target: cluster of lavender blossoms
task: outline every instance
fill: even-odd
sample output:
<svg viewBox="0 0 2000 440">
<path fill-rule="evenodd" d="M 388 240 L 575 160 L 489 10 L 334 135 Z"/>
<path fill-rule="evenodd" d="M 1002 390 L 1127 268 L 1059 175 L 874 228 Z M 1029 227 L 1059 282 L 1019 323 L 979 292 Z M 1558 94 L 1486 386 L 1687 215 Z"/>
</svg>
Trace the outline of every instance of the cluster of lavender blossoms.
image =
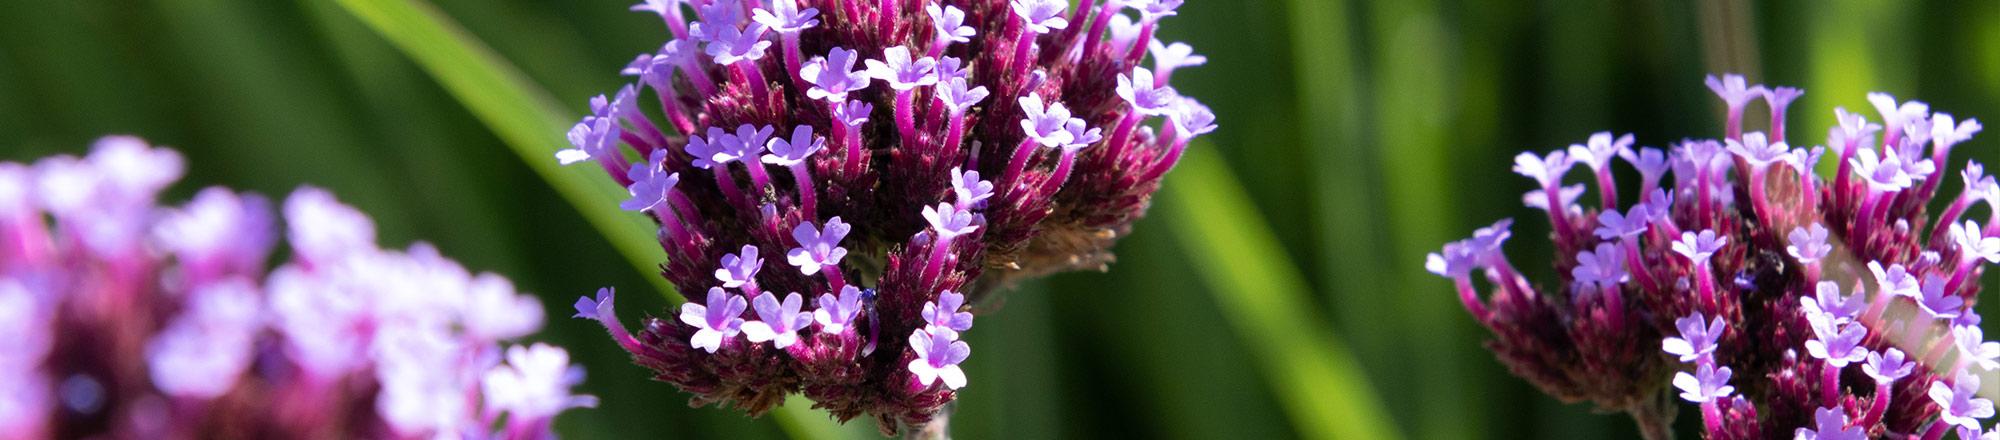
<svg viewBox="0 0 2000 440">
<path fill-rule="evenodd" d="M 265 270 L 281 232 L 269 202 L 259 196 L 210 187 L 180 208 L 158 206 L 155 196 L 180 177 L 184 164 L 178 153 L 127 136 L 99 140 L 87 157 L 55 156 L 28 165 L 0 162 L 0 343 L 0 439 L 73 438 L 549 438 L 551 420 L 568 408 L 594 406 L 594 398 L 569 393 L 583 377 L 562 349 L 543 345 L 504 347 L 499 342 L 531 334 L 542 325 L 543 308 L 534 297 L 518 294 L 507 279 L 490 273 L 474 274 L 421 243 L 404 252 L 377 249 L 371 219 L 319 189 L 299 188 L 281 206 L 291 258 L 274 270 Z"/>
<path fill-rule="evenodd" d="M 698 292 L 674 320 L 647 319 L 637 336 L 627 332 L 612 313 L 610 290 L 578 303 L 578 316 L 602 321 L 616 340 L 659 378 L 695 395 L 692 404 L 733 405 L 757 416 L 799 392 L 841 420 L 872 414 L 885 434 L 928 424 L 967 382 L 958 365 L 971 351 L 958 335 L 972 324 L 968 303 L 979 303 L 998 287 L 1053 272 L 1106 266 L 1110 247 L 1146 209 L 1151 195 L 1194 137 L 1213 131 L 1213 113 L 1167 84 L 1176 70 L 1206 62 L 1183 43 L 1164 44 L 1152 37 L 1162 19 L 1174 15 L 1182 0 L 1055 0 L 649 0 L 633 8 L 663 17 L 671 36 L 659 52 L 641 55 L 622 72 L 637 83 L 591 101 L 592 112 L 568 134 L 574 148 L 557 153 L 562 163 L 594 162 L 632 194 L 624 209 L 643 212 L 660 224 L 658 239 L 670 256 L 661 274 L 683 292 Z M 647 88 L 656 99 L 657 118 L 640 109 Z"/>
<path fill-rule="evenodd" d="M 1980 375 L 2000 366 L 2000 343 L 1985 341 L 1974 309 L 1984 264 L 2000 261 L 2000 186 L 1976 162 L 1957 173 L 1964 185 L 1942 213 L 1932 216 L 1928 206 L 1950 174 L 1942 172 L 1952 149 L 1982 129 L 1977 121 L 1934 112 L 1921 102 L 1898 102 L 1888 94 L 1869 94 L 1883 122 L 1840 109 L 1824 146 L 1794 148 L 1786 134 L 1785 107 L 1803 92 L 1789 87 L 1750 86 L 1738 75 L 1707 79 L 1727 105 L 1725 138 L 1685 140 L 1665 150 L 1633 147 L 1632 137 L 1600 133 L 1566 150 L 1517 156 L 1515 169 L 1541 186 L 1527 196 L 1528 205 L 1547 211 L 1557 255 L 1558 290 L 1537 292 L 1500 252 L 1511 222 L 1505 220 L 1429 256 L 1428 269 L 1455 281 L 1466 309 L 1496 335 L 1487 345 L 1513 372 L 1565 402 L 1585 401 L 1633 415 L 1648 438 L 1666 438 L 1676 410 L 1668 384 L 1686 401 L 1699 406 L 1707 439 L 1785 438 L 1816 439 L 1905 438 L 1937 439 L 1953 430 L 1962 439 L 1995 438 L 2000 432 L 1982 431 L 1982 421 L 1994 415 L 1993 402 L 1979 396 Z M 1637 202 L 1621 210 L 1612 165 L 1618 158 L 1632 165 L 1640 178 Z M 1586 186 L 1563 184 L 1576 164 L 1588 166 L 1600 200 L 1578 204 Z M 1744 132 L 1744 111 L 1761 98 L 1770 110 L 1768 132 Z M 1961 217 L 1978 201 L 1993 209 L 1985 226 Z M 1831 180 L 1814 173 L 1829 148 L 1838 156 Z M 1473 270 L 1482 270 L 1495 293 L 1483 301 L 1473 283 Z"/>
</svg>

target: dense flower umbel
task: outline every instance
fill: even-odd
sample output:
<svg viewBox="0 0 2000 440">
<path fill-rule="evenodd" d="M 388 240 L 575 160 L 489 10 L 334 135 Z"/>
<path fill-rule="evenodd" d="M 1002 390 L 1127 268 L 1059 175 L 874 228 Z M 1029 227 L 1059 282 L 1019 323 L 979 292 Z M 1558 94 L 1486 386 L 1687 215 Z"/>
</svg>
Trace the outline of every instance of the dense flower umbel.
<svg viewBox="0 0 2000 440">
<path fill-rule="evenodd" d="M 181 176 L 182 157 L 134 138 L 112 137 L 99 141 L 87 157 L 56 156 L 28 165 L 0 162 L 0 344 L 0 439 L 67 438 L 547 438 L 553 418 L 569 408 L 595 405 L 594 398 L 569 393 L 583 375 L 562 349 L 544 345 L 503 347 L 499 341 L 525 336 L 542 326 L 542 306 L 496 274 L 474 274 L 421 243 L 404 253 L 377 249 L 371 219 L 319 189 L 301 188 L 282 207 L 291 259 L 267 274 L 266 261 L 281 235 L 272 208 L 262 197 L 209 187 L 183 207 L 156 206 L 155 195 Z"/>
<path fill-rule="evenodd" d="M 1146 209 L 1150 196 L 1193 138 L 1215 129 L 1210 110 L 1167 85 L 1174 71 L 1206 62 L 1186 45 L 1153 39 L 1160 20 L 1174 14 L 1180 0 L 1059 0 L 649 0 L 633 8 L 662 16 L 671 36 L 659 52 L 641 55 L 623 71 L 639 83 L 591 100 L 592 110 L 569 134 L 574 147 L 556 155 L 564 163 L 594 162 L 632 193 L 627 210 L 642 211 L 660 224 L 659 240 L 670 256 L 662 274 L 691 299 L 676 319 L 647 319 L 638 335 L 628 334 L 610 313 L 610 291 L 580 302 L 578 315 L 603 320 L 616 339 L 659 378 L 694 394 L 693 404 L 732 405 L 758 415 L 799 392 L 843 420 L 871 414 L 886 433 L 928 422 L 966 381 L 958 365 L 971 351 L 958 335 L 971 324 L 966 307 L 999 286 L 1058 271 L 1103 267 L 1113 259 L 1108 249 Z"/>
<path fill-rule="evenodd" d="M 1728 108 L 1722 140 L 1688 139 L 1663 150 L 1633 147 L 1631 138 L 1599 133 L 1583 144 L 1541 155 L 1522 153 L 1514 169 L 1539 183 L 1528 202 L 1547 211 L 1558 256 L 1556 290 L 1537 291 L 1500 252 L 1511 222 L 1504 221 L 1429 256 L 1429 270 L 1454 280 L 1467 310 L 1496 335 L 1488 345 L 1509 369 L 1556 397 L 1632 413 L 1650 438 L 1664 438 L 1675 409 L 1663 403 L 1669 384 L 1701 409 L 1707 438 L 1937 438 L 1954 429 L 1965 439 L 1981 436 L 1981 422 L 1994 414 L 1992 402 L 1978 396 L 1979 373 L 2000 367 L 2000 343 L 1986 342 L 1973 309 L 1985 263 L 2000 261 L 2000 210 L 1993 210 L 1985 225 L 1963 218 L 1975 202 L 2000 209 L 2000 187 L 1976 162 L 1947 173 L 1950 151 L 1982 129 L 1977 120 L 1957 120 L 1917 102 L 1899 103 L 1885 93 L 1868 95 L 1884 122 L 1840 109 L 1824 146 L 1794 148 L 1786 133 L 1785 110 L 1799 89 L 1749 85 L 1738 75 L 1708 79 Z M 1610 169 L 1615 156 L 1636 167 L 1641 178 L 1635 203 L 1621 211 L 1619 190 Z M 1564 179 L 1577 162 L 1592 168 L 1597 203 L 1576 204 L 1583 186 L 1564 187 Z M 1744 132 L 1745 107 L 1760 99 L 1771 109 L 1767 132 Z M 1946 180 L 1963 180 L 1945 211 L 1933 215 L 1929 206 Z M 1813 172 L 1827 151 L 1838 159 L 1831 179 Z M 1471 274 L 1481 270 L 1495 293 L 1482 299 Z"/>
</svg>

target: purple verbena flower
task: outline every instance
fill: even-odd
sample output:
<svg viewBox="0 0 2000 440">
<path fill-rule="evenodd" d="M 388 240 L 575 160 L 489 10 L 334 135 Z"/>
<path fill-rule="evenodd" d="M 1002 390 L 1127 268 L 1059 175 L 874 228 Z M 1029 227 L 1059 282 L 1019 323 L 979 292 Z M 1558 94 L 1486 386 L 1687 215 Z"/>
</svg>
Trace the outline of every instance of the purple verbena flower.
<svg viewBox="0 0 2000 440">
<path fill-rule="evenodd" d="M 1939 418 L 1943 423 L 1975 429 L 1979 429 L 1981 419 L 1992 417 L 1995 412 L 1992 401 L 1978 396 L 1981 381 L 1979 376 L 1968 372 L 1961 372 L 1949 384 L 1944 381 L 1933 382 L 1927 393 L 1940 408 Z"/>
<path fill-rule="evenodd" d="M 1920 312 L 1929 319 L 1943 319 L 1948 320 L 1957 317 L 1964 304 L 1964 299 L 1954 294 L 1945 293 L 1946 284 L 1945 279 L 1936 274 L 1926 274 L 1924 281 L 1920 284 L 1919 295 L 1915 298 Z"/>
<path fill-rule="evenodd" d="M 1067 19 L 1063 17 L 1068 7 L 1068 2 L 1061 0 L 1011 0 L 1011 6 L 1014 14 L 1020 18 L 1028 31 L 1038 34 L 1046 34 L 1054 30 L 1067 28 L 1069 24 Z"/>
<path fill-rule="evenodd" d="M 572 364 L 568 353 L 560 348 L 540 343 L 529 346 L 514 346 L 506 349 L 506 362 L 485 374 L 483 385 L 490 411 L 510 414 L 509 425 L 522 425 L 532 421 L 545 421 L 568 409 L 595 407 L 599 401 L 593 396 L 572 394 L 571 389 L 583 381 L 584 371 L 581 366 Z"/>
<path fill-rule="evenodd" d="M 835 46 L 825 57 L 816 58 L 802 67 L 799 74 L 813 85 L 807 92 L 807 97 L 836 103 L 846 101 L 848 93 L 866 88 L 869 84 L 871 78 L 866 72 L 854 70 L 859 55 L 854 51 Z"/>
<path fill-rule="evenodd" d="M 1848 364 L 1862 361 L 1867 357 L 1868 349 L 1860 344 L 1867 333 L 1867 328 L 1857 323 L 1836 324 L 1829 321 L 1819 321 L 1812 325 L 1815 337 L 1806 341 L 1805 346 L 1812 357 L 1823 360 L 1836 368 L 1843 368 Z"/>
<path fill-rule="evenodd" d="M 949 290 L 940 292 L 937 301 L 925 303 L 921 314 L 933 334 L 947 334 L 956 339 L 959 332 L 970 330 L 974 318 L 972 313 L 958 310 L 964 305 L 964 295 Z"/>
<path fill-rule="evenodd" d="M 1816 222 L 1804 227 L 1794 228 L 1787 236 L 1788 243 L 1787 253 L 1803 263 L 1814 263 L 1826 257 L 1832 250 L 1832 246 L 1828 241 L 1827 229 Z"/>
<path fill-rule="evenodd" d="M 936 2 L 926 6 L 926 11 L 931 19 L 934 33 L 940 41 L 944 41 L 952 43 L 967 43 L 978 33 L 976 29 L 966 25 L 966 13 L 958 7 L 946 5 L 941 7 Z"/>
<path fill-rule="evenodd" d="M 1990 371 L 2000 367 L 2000 342 L 1992 342 L 1984 340 L 1982 329 L 1976 326 L 1953 326 L 1952 333 L 1956 348 L 1961 358 L 1960 363 L 1975 363 L 1983 370 Z"/>
<path fill-rule="evenodd" d="M 921 215 L 926 219 L 932 230 L 943 237 L 953 237 L 968 234 L 977 229 L 978 225 L 974 223 L 974 214 L 947 203 L 941 203 L 934 207 L 925 207 Z"/>
<path fill-rule="evenodd" d="M 1835 324 L 1849 322 L 1857 318 L 1867 305 L 1865 293 L 1858 288 L 1853 295 L 1842 296 L 1838 282 L 1822 281 L 1817 285 L 1816 296 L 1800 296 L 1801 306 L 1809 317 L 1821 317 Z"/>
<path fill-rule="evenodd" d="M 1795 433 L 1795 440 L 1867 440 L 1866 430 L 1861 427 L 1854 427 L 1848 426 L 1848 418 L 1845 412 L 1838 408 L 1820 408 L 1814 411 L 1814 424 L 1812 428 L 1798 428 Z"/>
<path fill-rule="evenodd" d="M 897 46 L 886 49 L 883 60 L 867 60 L 865 74 L 872 78 L 880 80 L 890 85 L 894 90 L 905 91 L 920 87 L 934 85 L 938 80 L 934 73 L 937 63 L 936 59 L 929 57 L 913 57 L 908 47 Z"/>
<path fill-rule="evenodd" d="M 752 301 L 759 320 L 742 322 L 741 331 L 751 343 L 772 342 L 775 347 L 781 349 L 787 348 L 798 341 L 798 331 L 807 327 L 814 321 L 813 312 L 802 312 L 803 300 L 799 293 L 789 293 L 781 302 L 772 292 L 763 292 Z"/>
<path fill-rule="evenodd" d="M 1513 171 L 1517 173 L 1535 180 L 1540 183 L 1543 188 L 1548 188 L 1558 186 L 1562 178 L 1574 165 L 1574 161 L 1563 151 L 1557 150 L 1545 156 L 1538 156 L 1531 153 L 1522 153 L 1516 156 Z"/>
<path fill-rule="evenodd" d="M 1745 78 L 1741 75 L 1727 74 L 1719 78 L 1712 75 L 1706 78 L 1706 85 L 1732 108 L 1740 108 L 1746 105 L 1750 101 L 1762 96 L 1765 90 L 1764 86 L 1747 86 Z"/>
<path fill-rule="evenodd" d="M 816 8 L 799 8 L 795 0 L 769 0 L 769 7 L 761 7 L 752 11 L 752 20 L 768 28 L 772 31 L 784 34 L 797 33 L 818 25 L 820 20 L 815 19 L 819 12 Z"/>
<path fill-rule="evenodd" d="M 1736 388 L 1728 384 L 1732 374 L 1730 367 L 1717 367 L 1708 363 L 1701 363 L 1694 374 L 1683 371 L 1676 373 L 1672 381 L 1674 386 L 1682 391 L 1681 396 L 1684 400 L 1695 403 L 1706 403 L 1733 395 Z"/>
<path fill-rule="evenodd" d="M 1180 99 L 1179 94 L 1170 86 L 1156 87 L 1152 71 L 1142 67 L 1135 67 L 1129 76 L 1124 74 L 1119 74 L 1117 92 L 1119 96 L 1132 106 L 1137 113 L 1152 116 L 1165 116 L 1175 109 Z"/>
<path fill-rule="evenodd" d="M 1763 132 L 1753 132 L 1743 135 L 1742 143 L 1730 138 L 1724 141 L 1727 149 L 1753 166 L 1754 169 L 1763 169 L 1774 163 L 1787 160 L 1791 157 L 1791 148 L 1784 142 L 1771 142 Z"/>
<path fill-rule="evenodd" d="M 749 307 L 746 301 L 740 296 L 726 292 L 720 286 L 709 290 L 705 305 L 693 302 L 683 303 L 679 317 L 682 322 L 699 330 L 691 336 L 690 344 L 695 348 L 714 353 L 721 347 L 724 339 L 733 337 L 740 333 L 744 320 L 738 316 Z"/>
<path fill-rule="evenodd" d="M 970 349 L 968 344 L 957 340 L 953 335 L 939 332 L 934 327 L 914 331 L 910 337 L 909 344 L 918 356 L 908 364 L 907 368 L 923 386 L 928 387 L 941 380 L 946 387 L 954 390 L 964 387 L 967 383 L 967 379 L 959 364 L 969 357 Z"/>
<path fill-rule="evenodd" d="M 825 148 L 825 140 L 813 135 L 812 127 L 808 125 L 801 125 L 794 128 L 792 135 L 788 138 L 779 137 L 771 139 L 767 145 L 768 153 L 760 157 L 763 163 L 784 167 L 788 167 L 800 164 L 813 155 Z"/>
<path fill-rule="evenodd" d="M 1044 147 L 1054 148 L 1072 144 L 1075 140 L 1075 132 L 1086 124 L 1083 120 L 1071 117 L 1069 109 L 1059 102 L 1052 102 L 1045 105 L 1043 100 L 1039 96 L 1031 95 L 1019 99 L 1019 103 L 1026 117 L 1020 121 L 1020 125 L 1028 137 Z"/>
<path fill-rule="evenodd" d="M 1683 232 L 1679 240 L 1673 242 L 1672 247 L 1673 251 L 1689 259 L 1694 265 L 1699 266 L 1707 263 L 1714 254 L 1727 244 L 1727 236 L 1719 236 L 1712 230 L 1703 230 L 1698 233 L 1691 231 Z"/>
<path fill-rule="evenodd" d="M 850 285 L 843 288 L 837 297 L 832 294 L 822 294 L 817 301 L 818 308 L 813 311 L 813 318 L 821 327 L 821 333 L 840 334 L 852 326 L 853 321 L 862 308 L 862 294 L 860 289 Z"/>
<path fill-rule="evenodd" d="M 1646 204 L 1635 204 L 1627 214 L 1621 214 L 1617 211 L 1608 209 L 1600 212 L 1598 216 L 1599 226 L 1593 231 L 1598 238 L 1606 240 L 1635 238 L 1646 231 L 1649 226 L 1651 214 Z"/>
<path fill-rule="evenodd" d="M 846 256 L 847 250 L 838 244 L 851 230 L 851 227 L 836 216 L 828 220 L 823 230 L 814 228 L 811 224 L 803 223 L 793 229 L 792 236 L 801 246 L 790 249 L 787 254 L 787 263 L 800 268 L 801 273 L 809 275 L 817 274 L 824 267 L 837 266 L 840 260 Z"/>
<path fill-rule="evenodd" d="M 1548 199 L 1544 190 L 1537 189 L 1525 193 L 1522 200 L 1527 207 L 1546 211 L 1550 210 Z M 1575 201 L 1585 190 L 1585 186 L 1581 184 L 1562 187 L 1560 191 L 1560 202 L 1567 208 L 1575 205 Z"/>
<path fill-rule="evenodd" d="M 1680 337 L 1666 337 L 1662 343 L 1662 350 L 1677 357 L 1682 362 L 1691 362 L 1711 356 L 1726 329 L 1725 324 L 1720 317 L 1707 321 L 1701 313 L 1697 312 L 1691 315 L 1677 319 L 1674 323 L 1680 332 Z"/>
<path fill-rule="evenodd" d="M 628 188 L 631 199 L 621 202 L 620 208 L 630 211 L 654 211 L 668 199 L 668 195 L 679 182 L 679 173 L 667 173 L 662 167 L 667 151 L 656 149 L 650 160 L 642 163 L 634 163 L 628 173 L 628 178 L 633 182 Z"/>
<path fill-rule="evenodd" d="M 1879 384 L 1889 384 L 1909 375 L 1913 372 L 1915 362 L 1906 360 L 1904 352 L 1895 348 L 1890 348 L 1880 352 L 1870 352 L 1866 360 L 1862 365 L 1863 371 Z"/>
<path fill-rule="evenodd" d="M 754 277 L 763 265 L 763 261 L 759 256 L 759 249 L 753 245 L 744 245 L 739 253 L 726 254 L 720 261 L 721 265 L 715 272 L 716 279 L 722 281 L 725 288 L 738 288 L 754 281 Z"/>
<path fill-rule="evenodd" d="M 963 170 L 959 168 L 955 168 L 950 172 L 953 177 L 951 181 L 954 195 L 953 202 L 959 209 L 968 211 L 983 207 L 985 202 L 993 193 L 993 184 L 989 181 L 982 179 L 980 173 L 975 170 Z"/>
<path fill-rule="evenodd" d="M 1885 270 L 1879 261 L 1870 261 L 1867 267 L 1872 273 L 1877 284 L 1878 293 L 1883 295 L 1904 296 L 1916 298 L 1921 296 L 1918 279 L 1907 271 L 1902 264 L 1891 265 Z"/>
<path fill-rule="evenodd" d="M 705 46 L 706 52 L 719 65 L 731 65 L 748 61 L 753 62 L 763 57 L 765 50 L 773 43 L 763 38 L 767 25 L 754 22 L 745 27 L 721 26 L 714 39 Z"/>
<path fill-rule="evenodd" d="M 1610 243 L 1601 243 L 1592 251 L 1580 251 L 1577 256 L 1578 265 L 1572 270 L 1572 276 L 1579 287 L 1611 288 L 1628 280 L 1629 276 L 1626 270 L 1623 250 L 1620 246 Z"/>
<path fill-rule="evenodd" d="M 1612 132 L 1599 132 L 1591 135 L 1585 144 L 1572 144 L 1567 150 L 1570 157 L 1576 162 L 1580 162 L 1595 170 L 1605 170 L 1619 154 L 1628 151 L 1635 138 L 1630 134 L 1615 137 Z"/>
</svg>

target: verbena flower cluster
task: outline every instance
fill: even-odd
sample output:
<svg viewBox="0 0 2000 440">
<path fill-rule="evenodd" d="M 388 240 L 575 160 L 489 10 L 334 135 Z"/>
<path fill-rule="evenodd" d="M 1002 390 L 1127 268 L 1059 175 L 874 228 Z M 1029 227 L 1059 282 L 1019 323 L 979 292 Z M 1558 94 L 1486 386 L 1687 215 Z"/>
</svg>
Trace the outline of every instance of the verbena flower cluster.
<svg viewBox="0 0 2000 440">
<path fill-rule="evenodd" d="M 0 438 L 548 438 L 552 419 L 569 408 L 595 405 L 594 398 L 569 393 L 583 377 L 562 349 L 541 345 L 504 347 L 499 342 L 528 335 L 542 326 L 542 306 L 499 275 L 471 272 L 421 243 L 404 252 L 377 249 L 371 219 L 320 189 L 300 188 L 281 206 L 290 256 L 281 266 L 266 270 L 281 233 L 270 203 L 258 196 L 208 187 L 183 207 L 157 206 L 156 195 L 180 177 L 184 160 L 176 153 L 127 136 L 100 139 L 86 157 L 54 156 L 29 165 L 0 162 L 0 343 Z"/>
<path fill-rule="evenodd" d="M 1706 438 L 1938 438 L 1955 429 L 1960 438 L 1995 438 L 1980 425 L 1994 414 L 1992 402 L 1978 396 L 1980 375 L 2000 366 L 2000 344 L 1984 339 L 1974 308 L 1984 264 L 2000 261 L 1999 209 L 1984 224 L 1963 218 L 1976 202 L 2000 209 L 2000 189 L 1975 161 L 1950 174 L 1946 168 L 1952 150 L 1981 130 L 1980 124 L 1878 93 L 1868 95 L 1882 121 L 1838 108 L 1824 146 L 1794 147 L 1786 129 L 1786 107 L 1803 92 L 1791 87 L 1749 86 L 1740 75 L 1707 80 L 1728 107 L 1723 140 L 1686 139 L 1663 150 L 1633 147 L 1633 137 L 1599 133 L 1568 149 L 1516 157 L 1515 171 L 1539 183 L 1526 202 L 1547 212 L 1557 253 L 1555 290 L 1537 291 L 1500 253 L 1511 223 L 1505 220 L 1429 256 L 1428 270 L 1455 281 L 1466 309 L 1496 336 L 1487 346 L 1516 374 L 1564 401 L 1591 401 L 1603 409 L 1631 412 L 1649 438 L 1664 438 L 1674 413 L 1668 383 L 1681 399 L 1699 406 Z M 1612 166 L 1621 159 L 1638 171 L 1636 202 L 1622 209 Z M 1744 132 L 1745 110 L 1760 99 L 1771 112 L 1767 132 Z M 1586 185 L 1563 184 L 1577 164 L 1588 169 L 1599 200 L 1578 203 Z M 1962 180 L 1961 189 L 1938 215 L 1929 206 L 1946 180 Z M 1831 180 L 1815 174 L 1823 153 L 1838 157 Z M 1483 299 L 1474 286 L 1474 269 L 1481 270 L 1494 293 Z"/>
<path fill-rule="evenodd" d="M 592 112 L 569 132 L 573 147 L 556 155 L 564 163 L 594 162 L 632 193 L 623 209 L 643 212 L 659 223 L 659 241 L 671 257 L 662 274 L 683 292 L 695 293 L 676 320 L 648 319 L 637 336 L 628 334 L 612 316 L 609 290 L 579 303 L 579 316 L 600 319 L 639 363 L 694 396 L 693 404 L 732 405 L 758 415 L 800 392 L 843 421 L 869 413 L 886 433 L 927 423 L 967 380 L 958 366 L 971 352 L 958 335 L 972 324 L 967 307 L 998 286 L 1055 271 L 1102 267 L 1113 259 L 1108 249 L 1144 211 L 1151 195 L 1194 137 L 1213 131 L 1213 113 L 1168 85 L 1176 70 L 1206 62 L 1186 45 L 1153 39 L 1161 20 L 1174 15 L 1182 0 L 1086 0 L 1073 9 L 1069 0 L 648 0 L 633 8 L 662 16 L 672 36 L 659 52 L 641 55 L 622 72 L 638 82 L 591 101 Z"/>
</svg>

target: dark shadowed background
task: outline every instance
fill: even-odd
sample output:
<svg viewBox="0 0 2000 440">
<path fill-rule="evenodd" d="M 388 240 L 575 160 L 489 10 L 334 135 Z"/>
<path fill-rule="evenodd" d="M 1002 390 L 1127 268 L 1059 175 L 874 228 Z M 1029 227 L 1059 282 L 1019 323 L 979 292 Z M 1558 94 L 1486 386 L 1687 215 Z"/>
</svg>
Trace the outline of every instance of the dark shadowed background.
<svg viewBox="0 0 2000 440">
<path fill-rule="evenodd" d="M 1523 219 L 1509 254 L 1536 279 L 1550 279 L 1545 223 L 1518 201 L 1531 182 L 1507 171 L 1514 153 L 1566 146 L 1602 129 L 1635 133 L 1643 146 L 1719 134 L 1719 103 L 1700 83 L 1705 73 L 1735 71 L 1762 82 L 1805 87 L 1807 95 L 1793 106 L 1793 133 L 1819 142 L 1836 104 L 1873 114 L 1862 95 L 1873 89 L 1924 101 L 1955 115 L 2000 120 L 2000 3 L 1989 1 L 1703 1 L 1191 0 L 1161 30 L 1163 40 L 1189 42 L 1211 62 L 1175 76 L 1180 90 L 1213 106 L 1223 128 L 1203 143 L 1199 182 L 1184 169 L 1168 180 L 1169 192 L 1120 247 L 1111 273 L 1070 273 L 1025 286 L 967 336 L 975 348 L 952 431 L 963 438 L 1280 438 L 1317 436 L 1311 425 L 1367 413 L 1298 412 L 1298 395 L 1386 410 L 1394 435 L 1435 439 L 1632 437 L 1629 420 L 1555 402 L 1506 373 L 1479 345 L 1486 335 L 1460 309 L 1449 283 L 1422 271 L 1423 254 L 1503 216 Z M 620 286 L 626 320 L 669 306 L 622 256 L 455 95 L 353 12 L 358 5 L 388 3 L 434 7 L 577 115 L 590 95 L 616 90 L 619 67 L 666 38 L 657 16 L 626 11 L 629 0 L 0 0 L 0 159 L 22 161 L 54 153 L 80 153 L 100 134 L 129 133 L 181 149 L 190 159 L 189 174 L 169 199 L 182 200 L 203 186 L 221 184 L 280 196 L 301 183 L 326 187 L 375 216 L 387 247 L 425 239 L 475 269 L 501 272 L 542 297 L 552 316 L 541 338 L 569 347 L 590 369 L 585 391 L 603 397 L 601 408 L 566 414 L 559 427 L 576 438 L 744 438 L 867 434 L 868 428 L 828 433 L 822 423 L 746 419 L 733 411 L 688 408 L 685 394 L 645 378 L 592 323 L 565 318 L 574 299 L 604 285 Z M 1325 345 L 1304 351 L 1359 361 L 1366 387 L 1336 380 L 1285 380 L 1270 358 L 1288 344 Z M 1307 336 L 1259 327 L 1257 312 L 1229 313 L 1245 298 L 1299 306 L 1288 311 L 1313 323 Z M 1991 163 L 2000 152 L 1990 132 L 1959 151 Z"/>
</svg>

